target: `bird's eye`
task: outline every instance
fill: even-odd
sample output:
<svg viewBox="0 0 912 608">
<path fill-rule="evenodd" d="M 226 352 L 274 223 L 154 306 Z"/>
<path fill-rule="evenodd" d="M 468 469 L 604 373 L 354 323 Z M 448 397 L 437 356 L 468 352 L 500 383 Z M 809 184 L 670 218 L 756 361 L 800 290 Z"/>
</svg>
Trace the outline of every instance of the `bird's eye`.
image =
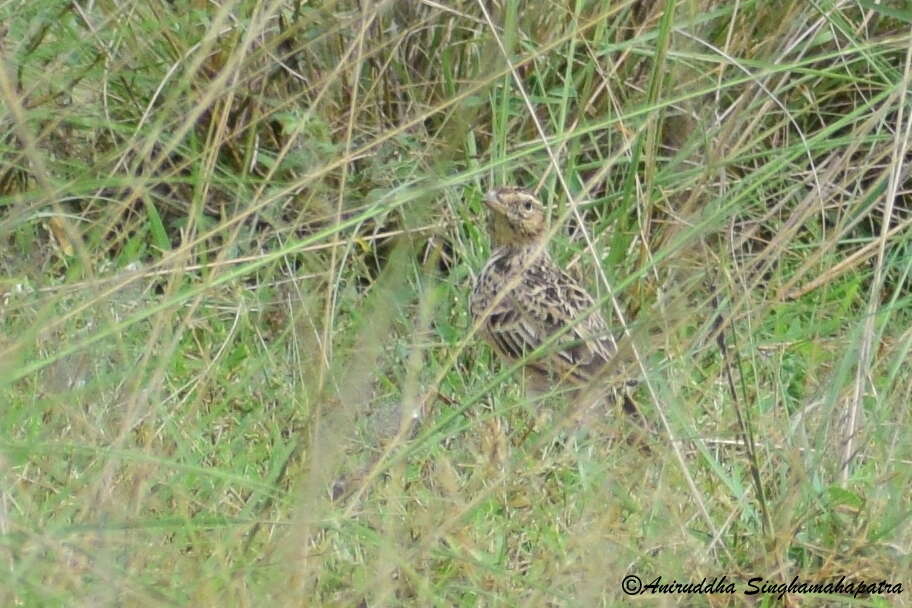
<svg viewBox="0 0 912 608">
<path fill-rule="evenodd" d="M 531 211 L 533 207 L 532 201 L 526 200 L 524 204 L 524 207 L 526 211 Z"/>
</svg>

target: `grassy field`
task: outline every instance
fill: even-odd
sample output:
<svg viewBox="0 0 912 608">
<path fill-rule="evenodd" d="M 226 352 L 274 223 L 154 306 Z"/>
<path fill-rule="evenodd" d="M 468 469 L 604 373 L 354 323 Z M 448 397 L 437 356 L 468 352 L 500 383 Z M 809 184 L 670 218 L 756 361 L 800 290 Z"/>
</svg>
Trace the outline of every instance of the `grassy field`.
<svg viewBox="0 0 912 608">
<path fill-rule="evenodd" d="M 0 2 L 0 606 L 677 606 L 887 606 L 912 604 L 912 379 L 909 372 L 912 197 L 908 173 L 912 135 L 912 13 L 904 0 L 710 0 L 530 2 L 198 0 Z M 528 186 L 549 206 L 554 257 L 588 286 L 638 359 L 633 397 L 649 423 L 646 431 L 617 411 L 595 412 L 581 426 L 560 398 L 533 399 L 477 338 L 466 308 L 472 282 L 490 251 L 482 193 L 504 183 Z M 902 584 L 904 593 L 816 594 L 754 588 L 797 581 Z M 636 598 L 634 575 L 648 583 L 734 583 L 734 593 L 681 595 L 647 588 Z"/>
</svg>

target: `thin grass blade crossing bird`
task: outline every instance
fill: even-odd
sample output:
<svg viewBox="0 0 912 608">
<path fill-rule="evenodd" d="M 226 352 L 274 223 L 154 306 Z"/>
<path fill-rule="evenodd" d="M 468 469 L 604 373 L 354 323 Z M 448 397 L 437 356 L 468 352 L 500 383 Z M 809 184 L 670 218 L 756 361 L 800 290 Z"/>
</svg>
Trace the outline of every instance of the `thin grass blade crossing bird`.
<svg viewBox="0 0 912 608">
<path fill-rule="evenodd" d="M 470 304 L 472 317 L 480 326 L 480 333 L 502 359 L 511 364 L 521 361 L 533 391 L 540 392 L 561 387 L 579 392 L 604 386 L 603 395 L 612 392 L 605 381 L 608 376 L 617 377 L 611 370 L 617 346 L 605 320 L 591 295 L 571 276 L 556 265 L 546 249 L 547 230 L 544 206 L 529 191 L 516 187 L 503 187 L 487 191 L 484 200 L 490 212 L 490 232 L 493 252 L 475 283 Z M 634 406 L 624 398 L 625 410 Z M 625 383 L 615 380 L 615 386 Z"/>
</svg>

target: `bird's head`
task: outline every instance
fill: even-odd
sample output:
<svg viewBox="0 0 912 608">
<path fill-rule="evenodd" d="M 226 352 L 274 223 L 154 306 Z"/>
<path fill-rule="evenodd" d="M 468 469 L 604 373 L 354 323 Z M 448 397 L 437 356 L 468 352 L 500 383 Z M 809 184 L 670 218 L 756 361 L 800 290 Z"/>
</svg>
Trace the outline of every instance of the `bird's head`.
<svg viewBox="0 0 912 608">
<path fill-rule="evenodd" d="M 485 196 L 485 202 L 491 212 L 492 236 L 495 246 L 519 247 L 534 244 L 546 234 L 546 221 L 544 207 L 529 191 L 516 187 L 502 187 L 489 190 Z"/>
</svg>

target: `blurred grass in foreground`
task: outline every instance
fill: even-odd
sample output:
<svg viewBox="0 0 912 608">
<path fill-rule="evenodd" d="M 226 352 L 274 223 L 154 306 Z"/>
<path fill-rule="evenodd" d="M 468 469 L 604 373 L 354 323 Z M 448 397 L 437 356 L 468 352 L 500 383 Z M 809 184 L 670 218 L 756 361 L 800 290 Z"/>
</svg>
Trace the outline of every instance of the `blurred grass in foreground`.
<svg viewBox="0 0 912 608">
<path fill-rule="evenodd" d="M 0 5 L 0 443 L 2 605 L 615 605 L 624 574 L 693 582 L 724 575 L 741 586 L 754 575 L 777 582 L 847 578 L 910 584 L 909 277 L 910 15 L 902 2 L 668 2 L 484 3 L 176 1 L 65 3 L 39 0 Z M 488 252 L 481 192 L 503 182 L 533 187 L 563 224 L 551 247 L 560 262 L 586 280 L 638 346 L 645 370 L 635 394 L 656 432 L 630 443 L 630 421 L 608 412 L 581 434 L 562 420 L 562 405 L 534 403 L 471 335 L 467 291 Z M 749 597 L 687 597 L 696 605 L 743 605 Z M 832 606 L 848 598 L 795 595 L 794 604 Z M 854 605 L 893 605 L 898 596 L 871 596 Z M 729 355 L 724 360 L 715 339 L 721 326 Z M 650 596 L 675 606 L 681 596 Z"/>
</svg>

